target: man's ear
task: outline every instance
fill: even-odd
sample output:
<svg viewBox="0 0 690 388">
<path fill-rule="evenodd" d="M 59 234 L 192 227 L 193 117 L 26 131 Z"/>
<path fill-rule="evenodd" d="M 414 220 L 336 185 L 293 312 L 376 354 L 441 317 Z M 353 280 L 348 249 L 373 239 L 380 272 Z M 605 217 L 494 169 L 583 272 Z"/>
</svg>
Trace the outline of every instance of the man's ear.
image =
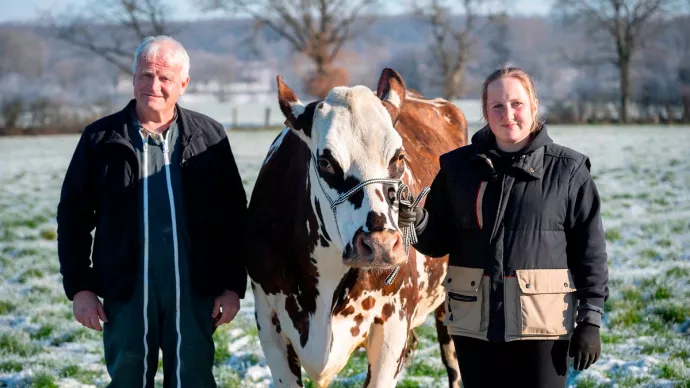
<svg viewBox="0 0 690 388">
<path fill-rule="evenodd" d="M 293 91 L 284 83 L 281 75 L 277 75 L 278 96 L 278 100 L 281 111 L 286 119 L 285 124 L 300 138 L 308 145 L 311 141 L 313 117 L 313 110 L 311 110 L 312 115 L 310 117 L 306 105 L 302 103 Z"/>
<path fill-rule="evenodd" d="M 188 76 L 183 80 L 181 84 L 180 95 L 184 95 L 185 92 L 187 87 L 188 86 L 190 81 L 190 77 Z"/>
</svg>

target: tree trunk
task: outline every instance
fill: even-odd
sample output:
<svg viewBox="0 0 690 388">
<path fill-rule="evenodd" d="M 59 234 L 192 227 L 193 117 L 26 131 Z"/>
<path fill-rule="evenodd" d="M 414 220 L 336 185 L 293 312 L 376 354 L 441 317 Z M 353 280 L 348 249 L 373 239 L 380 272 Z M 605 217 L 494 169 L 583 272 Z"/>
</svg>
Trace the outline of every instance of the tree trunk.
<svg viewBox="0 0 690 388">
<path fill-rule="evenodd" d="M 620 72 L 620 116 L 619 118 L 621 123 L 625 124 L 629 122 L 630 92 L 630 64 L 629 60 L 621 60 L 619 68 Z"/>
<path fill-rule="evenodd" d="M 443 98 L 449 100 L 460 96 L 462 92 L 462 84 L 464 72 L 464 68 L 462 66 L 461 68 L 451 71 L 446 77 L 443 87 Z"/>
</svg>

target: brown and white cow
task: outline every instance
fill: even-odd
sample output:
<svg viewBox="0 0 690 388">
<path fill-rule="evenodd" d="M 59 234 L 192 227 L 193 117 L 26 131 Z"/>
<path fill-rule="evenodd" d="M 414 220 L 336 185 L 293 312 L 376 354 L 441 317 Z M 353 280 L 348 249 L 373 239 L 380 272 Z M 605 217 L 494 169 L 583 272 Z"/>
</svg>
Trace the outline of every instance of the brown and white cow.
<svg viewBox="0 0 690 388">
<path fill-rule="evenodd" d="M 423 323 L 430 312 L 435 311 L 442 358 L 448 370 L 451 388 L 459 386 L 459 373 L 453 345 L 443 323 L 445 293 L 441 283 L 447 269 L 447 259 L 429 259 L 410 248 L 409 256 L 405 253 L 401 232 L 397 224 L 398 202 L 393 199 L 398 185 L 389 181 L 378 183 L 377 178 L 402 179 L 415 195 L 430 184 L 438 170 L 438 156 L 467 142 L 466 119 L 458 108 L 444 100 L 427 100 L 407 95 L 403 80 L 394 70 L 384 68 L 376 94 L 364 86 L 334 88 L 324 100 L 304 105 L 289 87 L 278 76 L 278 98 L 287 126 L 273 142 L 255 184 L 249 208 L 247 265 L 255 298 L 255 314 L 261 343 L 276 387 L 302 386 L 301 366 L 319 387 L 326 387 L 346 364 L 352 352 L 361 345 L 366 348 L 369 367 L 364 386 L 391 387 L 395 385 L 406 356 L 408 332 Z M 343 202 L 331 208 L 330 203 L 363 182 L 370 182 Z M 383 282 L 397 264 L 400 269 L 390 286 Z"/>
</svg>

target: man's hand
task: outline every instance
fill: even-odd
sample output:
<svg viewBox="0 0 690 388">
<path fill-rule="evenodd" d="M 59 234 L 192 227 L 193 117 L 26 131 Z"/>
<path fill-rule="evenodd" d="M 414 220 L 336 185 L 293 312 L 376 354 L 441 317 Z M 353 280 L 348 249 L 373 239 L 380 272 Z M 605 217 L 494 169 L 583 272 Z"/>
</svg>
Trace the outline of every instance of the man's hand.
<svg viewBox="0 0 690 388">
<path fill-rule="evenodd" d="M 239 310 L 240 304 L 239 296 L 234 291 L 226 290 L 221 294 L 215 298 L 215 300 L 212 315 L 214 321 L 215 327 L 217 327 L 223 324 L 231 322 L 234 318 Z"/>
<path fill-rule="evenodd" d="M 77 321 L 85 327 L 101 332 L 103 330 L 99 320 L 99 318 L 104 322 L 108 322 L 102 304 L 94 292 L 83 290 L 74 295 L 73 300 L 73 313 Z"/>
<path fill-rule="evenodd" d="M 580 371 L 588 368 L 599 359 L 601 352 L 601 340 L 599 327 L 583 322 L 576 327 L 570 342 L 570 349 L 569 353 L 570 357 L 574 358 L 573 367 L 575 370 Z"/>
<path fill-rule="evenodd" d="M 423 217 L 424 210 L 418 206 L 412 207 L 410 202 L 404 201 L 399 201 L 399 205 L 398 224 L 399 228 L 403 228 L 411 226 L 416 226 L 422 221 Z"/>
</svg>

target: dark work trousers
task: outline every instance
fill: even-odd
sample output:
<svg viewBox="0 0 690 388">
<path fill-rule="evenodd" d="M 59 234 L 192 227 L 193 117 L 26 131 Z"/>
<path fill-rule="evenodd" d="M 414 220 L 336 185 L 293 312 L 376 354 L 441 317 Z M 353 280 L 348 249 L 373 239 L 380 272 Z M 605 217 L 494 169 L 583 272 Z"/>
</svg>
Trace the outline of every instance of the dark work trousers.
<svg viewBox="0 0 690 388">
<path fill-rule="evenodd" d="M 188 265 L 187 245 L 179 168 L 179 144 L 175 125 L 171 126 L 165 134 L 171 146 L 169 151 L 162 137 L 147 137 L 146 148 L 140 143 L 136 150 L 142 166 L 141 197 L 142 221 L 140 227 L 143 245 L 136 283 L 132 298 L 126 301 L 104 299 L 104 308 L 108 321 L 104 326 L 104 339 L 105 361 L 111 380 L 109 387 L 116 388 L 153 387 L 155 374 L 158 368 L 159 348 L 162 352 L 164 387 L 216 387 L 212 371 L 214 359 L 213 326 L 212 316 L 213 297 L 199 295 L 190 287 Z M 173 153 L 172 164 L 166 151 Z"/>
<path fill-rule="evenodd" d="M 565 340 L 520 340 L 508 342 L 492 342 L 461 336 L 453 336 L 463 384 L 463 388 L 496 387 L 556 388 L 565 388 L 567 379 L 568 361 L 567 356 L 569 341 Z"/>
</svg>

